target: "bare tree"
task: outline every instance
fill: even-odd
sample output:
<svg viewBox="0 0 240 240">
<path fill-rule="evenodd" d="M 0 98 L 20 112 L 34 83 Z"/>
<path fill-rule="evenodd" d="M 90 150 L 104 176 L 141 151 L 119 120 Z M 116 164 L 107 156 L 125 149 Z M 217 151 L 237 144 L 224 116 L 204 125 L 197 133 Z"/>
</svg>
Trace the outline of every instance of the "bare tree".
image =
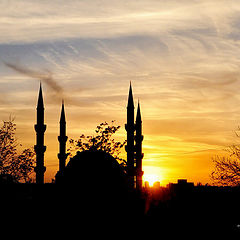
<svg viewBox="0 0 240 240">
<path fill-rule="evenodd" d="M 17 140 L 15 135 L 16 129 L 16 125 L 10 116 L 9 121 L 3 121 L 3 125 L 0 129 L 0 177 L 6 176 L 10 176 L 16 182 L 22 181 L 27 182 L 31 181 L 30 175 L 33 171 L 33 166 L 35 162 L 35 154 L 33 150 L 29 148 L 30 149 L 24 149 L 19 155 L 17 148 L 19 144 Z"/>
<path fill-rule="evenodd" d="M 227 150 L 229 154 L 230 155 L 226 157 L 224 156 L 217 156 L 213 159 L 214 165 L 214 169 L 211 174 L 211 178 L 213 182 L 217 185 L 228 186 L 236 186 L 240 185 L 240 146 L 235 145 L 230 147 Z"/>
</svg>

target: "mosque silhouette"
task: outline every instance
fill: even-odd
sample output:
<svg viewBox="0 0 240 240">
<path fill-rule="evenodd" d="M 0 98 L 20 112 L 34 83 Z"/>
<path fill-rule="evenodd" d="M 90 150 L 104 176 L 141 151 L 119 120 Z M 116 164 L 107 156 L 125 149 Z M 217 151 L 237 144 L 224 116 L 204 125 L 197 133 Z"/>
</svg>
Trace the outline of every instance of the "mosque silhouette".
<svg viewBox="0 0 240 240">
<path fill-rule="evenodd" d="M 36 144 L 34 147 L 36 154 L 36 166 L 34 170 L 36 174 L 36 184 L 34 197 L 35 201 L 41 205 L 44 202 L 55 203 L 49 207 L 56 217 L 60 219 L 62 214 L 71 218 L 73 212 L 85 217 L 85 218 L 101 216 L 107 216 L 110 218 L 127 220 L 128 216 L 137 216 L 142 214 L 144 210 L 143 203 L 141 198 L 142 188 L 142 178 L 143 174 L 142 167 L 142 158 L 143 160 L 142 145 L 143 138 L 142 131 L 142 124 L 140 106 L 139 101 L 135 120 L 134 107 L 134 103 L 131 83 L 130 83 L 127 107 L 127 123 L 124 125 L 127 133 L 127 143 L 125 147 L 127 154 L 127 162 L 124 169 L 115 158 L 107 152 L 97 149 L 93 147 L 88 150 L 78 152 L 67 162 L 66 143 L 68 138 L 66 132 L 66 126 L 65 107 L 63 101 L 61 109 L 58 142 L 59 140 L 59 151 L 58 155 L 59 163 L 59 168 L 55 176 L 55 184 L 44 184 L 44 174 L 46 170 L 44 163 L 44 154 L 46 150 L 44 143 L 44 134 L 46 130 L 46 126 L 44 120 L 44 103 L 41 82 L 40 86 L 37 104 L 37 123 L 35 124 L 36 138 Z"/>
<path fill-rule="evenodd" d="M 66 134 L 66 119 L 65 115 L 64 102 L 62 102 L 62 106 L 60 118 L 60 133 L 58 137 L 59 145 L 59 151 L 58 155 L 59 163 L 59 169 L 55 177 L 55 182 L 58 184 L 70 184 L 72 185 L 81 184 L 86 178 L 89 185 L 96 183 L 103 188 L 109 187 L 112 190 L 116 188 L 123 188 L 123 186 L 138 190 L 142 190 L 142 178 L 143 174 L 142 167 L 142 161 L 143 157 L 142 148 L 142 143 L 143 139 L 142 132 L 142 122 L 139 101 L 136 116 L 136 121 L 134 121 L 134 103 L 131 82 L 130 84 L 127 108 L 127 124 L 124 125 L 127 132 L 127 144 L 125 147 L 127 154 L 127 169 L 125 172 L 117 161 L 110 154 L 93 148 L 82 152 L 79 152 L 66 164 L 67 155 L 66 150 L 66 143 L 68 138 Z M 37 122 L 35 126 L 36 136 L 36 144 L 34 148 L 36 155 L 36 166 L 34 170 L 36 174 L 36 184 L 44 184 L 44 175 L 46 168 L 44 165 L 44 154 L 46 150 L 46 146 L 44 144 L 44 134 L 46 130 L 46 126 L 44 122 L 44 107 L 42 87 L 40 82 L 40 86 L 37 105 Z M 89 168 L 89 171 L 84 171 Z"/>
</svg>

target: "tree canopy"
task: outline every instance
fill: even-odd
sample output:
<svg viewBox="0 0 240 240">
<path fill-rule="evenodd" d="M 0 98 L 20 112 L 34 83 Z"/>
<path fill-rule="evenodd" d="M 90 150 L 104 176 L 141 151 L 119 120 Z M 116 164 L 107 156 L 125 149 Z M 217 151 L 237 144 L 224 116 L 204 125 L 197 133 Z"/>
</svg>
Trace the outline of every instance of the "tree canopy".
<svg viewBox="0 0 240 240">
<path fill-rule="evenodd" d="M 211 180 L 212 178 L 214 184 L 218 185 L 229 186 L 236 186 L 240 185 L 240 146 L 235 145 L 228 148 L 227 151 L 229 153 L 228 156 L 217 156 L 213 158 L 214 168 L 214 169 L 211 174 Z"/>
<path fill-rule="evenodd" d="M 10 116 L 9 121 L 4 121 L 2 126 L 0 129 L 0 175 L 3 179 L 4 176 L 11 176 L 11 179 L 15 182 L 27 182 L 31 181 L 30 175 L 33 171 L 33 166 L 35 162 L 35 154 L 33 150 L 29 148 L 24 150 L 20 153 L 18 153 L 17 147 L 20 145 L 17 140 L 15 135 L 16 131 L 16 125 Z"/>
<path fill-rule="evenodd" d="M 101 150 L 106 152 L 112 155 L 121 165 L 125 166 L 126 162 L 124 159 L 120 158 L 120 153 L 123 147 L 126 143 L 126 140 L 122 141 L 124 142 L 116 141 L 113 137 L 113 136 L 120 128 L 120 126 L 118 126 L 114 125 L 115 121 L 111 121 L 111 124 L 110 124 L 106 122 L 101 123 L 96 127 L 95 131 L 96 135 L 89 135 L 85 136 L 84 134 L 80 135 L 79 139 L 76 140 L 72 139 L 69 140 L 70 144 L 70 148 L 68 150 L 70 154 L 74 151 L 95 150 Z"/>
</svg>

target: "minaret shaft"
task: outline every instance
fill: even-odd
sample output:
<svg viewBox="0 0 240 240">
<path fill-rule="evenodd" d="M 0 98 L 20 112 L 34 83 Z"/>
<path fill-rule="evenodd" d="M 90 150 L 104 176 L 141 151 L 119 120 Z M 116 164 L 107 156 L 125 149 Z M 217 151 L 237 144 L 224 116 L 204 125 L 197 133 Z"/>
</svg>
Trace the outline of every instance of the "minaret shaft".
<svg viewBox="0 0 240 240">
<path fill-rule="evenodd" d="M 142 187 L 142 177 L 143 173 L 142 168 L 142 160 L 143 156 L 142 149 L 142 143 L 143 139 L 142 130 L 142 124 L 140 108 L 140 104 L 138 103 L 137 115 L 136 120 L 136 134 L 135 139 L 136 145 L 135 143 L 136 156 L 135 154 L 136 160 L 136 187 L 137 189 L 141 189 Z"/>
<path fill-rule="evenodd" d="M 36 135 L 36 144 L 34 147 L 34 148 L 36 155 L 36 166 L 34 169 L 34 170 L 36 173 L 36 183 L 39 184 L 43 184 L 44 182 L 44 174 L 46 170 L 46 168 L 44 165 L 44 153 L 46 150 L 46 146 L 44 146 L 44 133 L 46 129 L 46 125 L 44 123 L 44 106 L 43 101 L 41 83 L 40 85 L 39 94 L 37 108 L 37 124 L 33 127 L 35 127 Z"/>
<path fill-rule="evenodd" d="M 127 113 L 127 123 L 125 126 L 127 133 L 127 144 L 125 148 L 125 149 L 127 153 L 127 170 L 130 188 L 134 188 L 134 184 L 135 180 L 134 178 L 135 174 L 134 163 L 134 134 L 135 130 L 134 119 L 134 105 L 132 91 L 131 83 L 130 82 L 129 94 L 128 98 Z"/>
<path fill-rule="evenodd" d="M 64 104 L 62 104 L 62 107 L 60 121 L 60 133 L 58 137 L 59 145 L 59 152 L 58 156 L 59 160 L 59 174 L 61 174 L 63 173 L 65 168 L 67 155 L 66 152 L 66 142 L 68 138 L 66 135 L 66 124 L 65 117 Z"/>
<path fill-rule="evenodd" d="M 127 109 L 127 123 L 125 126 L 127 133 L 127 144 L 125 148 L 127 153 L 127 170 L 130 188 L 136 188 L 137 190 L 141 190 L 142 188 L 142 178 L 143 174 L 142 167 L 142 160 L 143 156 L 142 149 L 142 143 L 143 139 L 142 130 L 142 124 L 140 108 L 140 104 L 138 102 L 138 107 L 137 111 L 136 122 L 134 122 L 134 104 L 132 91 L 131 82 L 130 84 Z"/>
</svg>

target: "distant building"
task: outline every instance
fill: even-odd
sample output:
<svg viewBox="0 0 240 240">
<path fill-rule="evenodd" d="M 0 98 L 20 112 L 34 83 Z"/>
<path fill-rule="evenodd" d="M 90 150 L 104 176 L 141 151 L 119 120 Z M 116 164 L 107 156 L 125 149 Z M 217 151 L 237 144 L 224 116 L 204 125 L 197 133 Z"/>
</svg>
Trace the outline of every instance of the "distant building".
<svg viewBox="0 0 240 240">
<path fill-rule="evenodd" d="M 178 185 L 193 185 L 193 183 L 191 182 L 187 182 L 187 179 L 178 179 Z"/>
<path fill-rule="evenodd" d="M 178 179 L 178 182 L 176 183 L 169 183 L 167 186 L 171 194 L 177 196 L 181 198 L 186 198 L 193 193 L 194 187 L 194 183 L 192 182 L 187 182 L 187 179 Z"/>
<path fill-rule="evenodd" d="M 172 188 L 190 188 L 194 187 L 194 183 L 192 182 L 187 182 L 187 179 L 178 179 L 178 182 L 176 183 L 170 183 L 166 186 L 171 189 Z"/>
<path fill-rule="evenodd" d="M 148 189 L 150 188 L 149 182 L 147 181 L 145 181 L 145 188 Z"/>
</svg>

